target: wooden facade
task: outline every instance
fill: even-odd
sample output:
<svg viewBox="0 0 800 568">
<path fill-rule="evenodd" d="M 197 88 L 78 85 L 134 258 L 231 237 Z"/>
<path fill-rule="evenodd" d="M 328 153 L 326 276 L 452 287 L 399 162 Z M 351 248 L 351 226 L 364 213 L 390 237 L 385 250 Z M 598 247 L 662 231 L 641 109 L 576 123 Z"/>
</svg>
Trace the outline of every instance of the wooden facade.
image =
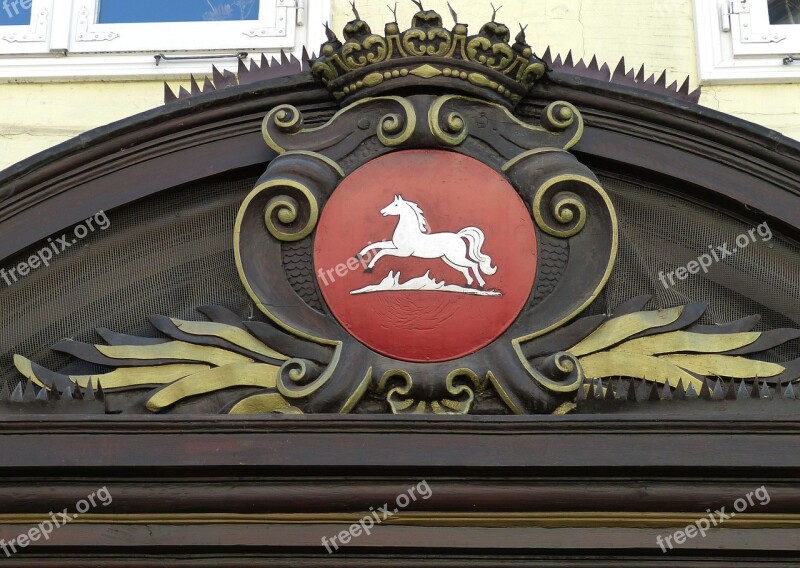
<svg viewBox="0 0 800 568">
<path fill-rule="evenodd" d="M 575 354 L 572 367 L 540 346 L 524 350 L 531 366 L 517 369 L 500 343 L 521 335 L 525 311 L 499 340 L 456 361 L 482 378 L 499 368 L 494 399 L 451 380 L 449 392 L 469 390 L 469 405 L 457 396 L 450 414 L 408 414 L 387 392 L 400 369 L 421 379 L 443 378 L 455 364 L 408 362 L 387 367 L 386 357 L 344 333 L 326 305 L 314 315 L 278 300 L 292 297 L 287 293 L 266 301 L 293 330 L 307 325 L 306 337 L 325 332 L 344 346 L 342 365 L 325 388 L 292 397 L 291 384 L 267 393 L 290 398 L 292 414 L 288 403 L 243 416 L 226 414 L 239 403 L 268 391 L 242 390 L 227 398 L 209 396 L 180 413 L 152 401 L 161 387 L 144 380 L 127 388 L 67 387 L 57 382 L 78 373 L 17 364 L 27 377 L 0 400 L 0 539 L 7 542 L 103 486 L 114 499 L 3 560 L 9 566 L 117 567 L 128 566 L 487 566 L 794 566 L 800 559 L 800 492 L 794 479 L 800 469 L 795 360 L 770 375 L 689 374 L 700 385 L 687 395 L 686 382 L 617 373 L 590 378 L 577 372 L 585 366 Z M 800 229 L 800 145 L 773 132 L 703 108 L 682 98 L 560 71 L 544 71 L 520 93 L 486 95 L 475 81 L 457 87 L 427 70 L 422 56 L 412 62 L 420 67 L 397 86 L 369 85 L 377 102 L 359 102 L 359 96 L 327 87 L 310 71 L 182 99 L 74 140 L 0 172 L 0 259 L 22 259 L 40 243 L 101 211 L 112 213 L 204 181 L 259 178 L 258 188 L 275 179 L 310 178 L 327 198 L 343 177 L 377 157 L 411 149 L 471 156 L 503 172 L 529 205 L 531 197 L 518 189 L 549 168 L 569 167 L 592 188 L 608 177 L 666 193 L 754 225 L 765 221 L 786 243 L 796 243 Z M 578 317 L 605 284 L 616 254 L 616 218 L 600 199 L 584 197 L 589 215 L 587 238 L 562 233 L 575 263 L 555 309 L 529 312 L 566 334 L 565 351 L 615 316 L 614 312 Z M 279 251 L 263 225 L 266 202 L 256 201 L 255 214 L 243 207 L 237 230 L 238 259 L 257 306 L 261 289 L 271 293 L 284 285 Z M 563 135 L 566 165 L 536 162 L 517 177 L 501 149 L 515 134 L 516 124 L 541 126 L 547 137 Z M 769 490 L 769 502 L 744 510 L 704 536 L 662 552 L 656 537 L 670 534 L 761 487 Z M 422 116 L 452 94 L 451 119 L 431 118 L 431 132 L 415 131 L 397 145 L 368 146 L 386 115 L 412 109 Z M 408 505 L 331 554 L 322 543 L 424 481 L 432 495 Z M 715 351 L 766 369 L 779 363 L 753 356 L 798 338 L 793 329 L 779 329 Z M 269 337 L 302 354 L 292 357 L 322 366 L 310 383 L 323 376 L 333 343 L 307 346 L 271 330 Z M 659 331 L 697 333 L 703 309 L 688 307 Z M 471 145 L 458 139 L 461 127 L 482 121 L 501 126 Z M 77 359 L 114 368 L 88 345 L 61 346 Z M 522 153 L 552 147 L 530 133 L 513 141 Z M 616 316 L 643 313 L 648 299 L 630 297 Z M 308 133 L 294 124 L 300 116 L 275 115 L 278 108 L 301 114 L 320 127 Z M 775 305 L 772 290 L 752 290 L 753 305 Z M 750 333 L 746 323 L 721 322 L 720 334 Z M 654 241 L 673 229 L 665 215 L 663 224 L 649 228 Z M 569 125 L 547 116 L 574 108 Z M 371 36 L 352 21 L 348 39 Z M 423 13 L 416 25 L 438 27 L 433 15 Z M 171 356 L 152 359 L 152 368 L 176 363 Z M 536 372 L 551 382 L 531 387 Z M 275 245 L 275 259 L 256 256 Z M 796 278 L 797 264 L 781 267 Z M 130 342 L 135 330 L 117 329 Z M 489 27 L 494 42 L 504 31 Z"/>
</svg>

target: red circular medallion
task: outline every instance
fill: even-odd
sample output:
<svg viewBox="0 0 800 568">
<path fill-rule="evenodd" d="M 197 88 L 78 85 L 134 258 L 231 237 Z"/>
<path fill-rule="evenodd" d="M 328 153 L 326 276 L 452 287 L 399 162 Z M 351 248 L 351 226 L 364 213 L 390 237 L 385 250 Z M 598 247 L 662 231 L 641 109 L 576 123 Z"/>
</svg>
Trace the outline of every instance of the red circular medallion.
<svg viewBox="0 0 800 568">
<path fill-rule="evenodd" d="M 315 272 L 324 297 L 335 317 L 355 338 L 374 350 L 395 359 L 420 362 L 447 361 L 471 354 L 495 340 L 512 324 L 529 299 L 536 271 L 537 247 L 531 217 L 523 202 L 505 178 L 481 162 L 459 154 L 440 151 L 402 151 L 373 160 L 344 179 L 325 206 L 317 229 L 314 250 Z"/>
</svg>

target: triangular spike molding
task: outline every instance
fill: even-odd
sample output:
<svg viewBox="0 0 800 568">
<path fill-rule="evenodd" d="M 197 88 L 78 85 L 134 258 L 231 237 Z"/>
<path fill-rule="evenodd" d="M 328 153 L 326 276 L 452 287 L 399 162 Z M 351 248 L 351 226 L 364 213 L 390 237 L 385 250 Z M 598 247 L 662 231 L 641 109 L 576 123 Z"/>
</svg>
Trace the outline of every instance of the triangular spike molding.
<svg viewBox="0 0 800 568">
<path fill-rule="evenodd" d="M 680 379 L 674 393 L 674 398 L 679 400 L 684 398 L 686 394 L 686 392 L 684 386 L 683 379 Z"/>
<path fill-rule="evenodd" d="M 749 397 L 750 395 L 747 388 L 746 384 L 743 379 L 739 384 L 736 394 L 736 399 L 744 399 Z"/>
<path fill-rule="evenodd" d="M 736 400 L 737 396 L 736 395 L 736 384 L 734 379 L 731 379 L 729 383 L 725 386 L 725 399 L 730 400 Z"/>
<path fill-rule="evenodd" d="M 725 391 L 719 378 L 718 377 L 714 384 L 712 395 L 712 399 L 721 400 L 725 398 Z"/>
<path fill-rule="evenodd" d="M 708 379 L 703 380 L 703 385 L 699 393 L 698 392 L 698 397 L 705 400 L 711 400 L 712 396 L 711 391 L 708 384 Z"/>
<path fill-rule="evenodd" d="M 647 400 L 652 401 L 659 401 L 660 399 L 658 385 L 656 382 L 651 383 Z"/>
<path fill-rule="evenodd" d="M 164 103 L 167 104 L 178 100 L 178 98 L 166 82 L 164 84 Z"/>
<path fill-rule="evenodd" d="M 36 391 L 36 387 L 32 381 L 26 380 L 24 384 L 23 399 L 24 402 L 31 402 L 35 400 L 37 392 Z"/>
<path fill-rule="evenodd" d="M 635 380 L 631 379 L 628 384 L 627 396 L 626 397 L 628 401 L 632 402 L 636 402 L 637 400 L 636 392 L 637 388 L 637 384 Z"/>
<path fill-rule="evenodd" d="M 616 399 L 614 391 L 613 380 L 609 379 L 607 386 L 606 387 L 604 400 L 612 400 Z"/>
<path fill-rule="evenodd" d="M 23 402 L 23 382 L 19 382 L 11 394 L 10 399 L 13 402 Z"/>
</svg>

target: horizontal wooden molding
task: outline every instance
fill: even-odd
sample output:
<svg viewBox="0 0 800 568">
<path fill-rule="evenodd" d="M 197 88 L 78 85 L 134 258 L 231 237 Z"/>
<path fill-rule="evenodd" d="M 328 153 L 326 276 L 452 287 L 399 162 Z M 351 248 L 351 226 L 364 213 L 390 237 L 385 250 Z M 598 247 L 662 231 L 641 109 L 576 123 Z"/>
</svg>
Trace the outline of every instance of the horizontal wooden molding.
<svg viewBox="0 0 800 568">
<path fill-rule="evenodd" d="M 430 527 L 525 528 L 678 528 L 693 524 L 699 519 L 707 517 L 708 513 L 608 512 L 509 513 L 505 512 L 457 513 L 439 512 L 406 512 L 400 511 L 380 524 L 384 525 Z M 350 513 L 264 514 L 222 514 L 218 513 L 190 514 L 86 514 L 73 519 L 72 524 L 113 525 L 296 525 L 352 525 L 371 513 L 367 511 Z M 800 529 L 800 514 L 777 514 L 737 513 L 736 517 L 727 520 L 714 529 Z M 0 525 L 35 525 L 50 519 L 50 514 L 0 515 Z"/>
</svg>

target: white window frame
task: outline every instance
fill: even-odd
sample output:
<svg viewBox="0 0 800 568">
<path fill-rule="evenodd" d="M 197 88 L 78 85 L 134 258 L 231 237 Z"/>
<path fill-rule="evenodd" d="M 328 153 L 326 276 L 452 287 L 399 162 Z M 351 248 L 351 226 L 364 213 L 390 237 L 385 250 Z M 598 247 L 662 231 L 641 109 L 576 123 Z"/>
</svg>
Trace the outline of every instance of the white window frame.
<svg viewBox="0 0 800 568">
<path fill-rule="evenodd" d="M 800 80 L 800 62 L 785 61 L 788 55 L 800 58 L 800 25 L 769 25 L 767 0 L 694 0 L 700 82 L 705 84 L 724 83 L 765 83 L 792 82 Z"/>
<path fill-rule="evenodd" d="M 53 6 L 54 0 L 33 0 L 30 7 L 31 17 L 29 25 L 8 25 L 0 26 L 0 57 L 13 54 L 21 54 L 25 55 L 49 52 L 50 29 L 53 15 Z M 0 18 L 5 17 L 5 12 L 0 12 Z"/>
<path fill-rule="evenodd" d="M 191 74 L 207 74 L 212 63 L 220 69 L 236 70 L 238 63 L 237 54 L 245 52 L 258 61 L 263 53 L 277 55 L 282 50 L 300 58 L 304 46 L 310 53 L 318 51 L 325 40 L 323 23 L 331 19 L 331 0 L 262 0 L 258 20 L 203 22 L 104 24 L 96 24 L 100 0 L 33 0 L 31 26 L 0 26 L 0 82 L 10 82 L 90 80 L 94 78 L 131 79 L 160 79 L 181 78 Z M 14 34 L 15 38 L 3 39 Z"/>
</svg>

